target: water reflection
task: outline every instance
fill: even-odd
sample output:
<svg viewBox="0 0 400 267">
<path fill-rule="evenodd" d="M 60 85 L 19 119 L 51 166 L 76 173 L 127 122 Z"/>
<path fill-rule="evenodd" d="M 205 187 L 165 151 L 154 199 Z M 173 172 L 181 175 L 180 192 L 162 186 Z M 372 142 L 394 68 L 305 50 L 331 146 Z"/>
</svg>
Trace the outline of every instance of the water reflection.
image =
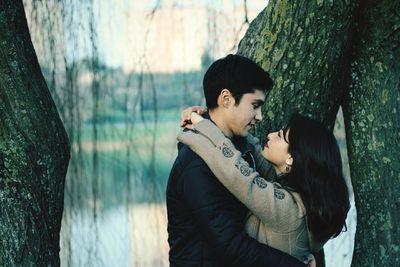
<svg viewBox="0 0 400 267">
<path fill-rule="evenodd" d="M 122 206 L 118 206 L 104 210 L 101 215 L 95 220 L 93 220 L 92 211 L 83 209 L 75 212 L 70 224 L 71 242 L 70 253 L 74 256 L 70 259 L 66 258 L 66 253 L 61 259 L 61 266 L 116 266 L 123 267 L 134 266 L 155 267 L 168 266 L 167 258 L 168 248 L 166 230 L 166 210 L 164 204 L 137 204 L 139 205 Z M 98 228 L 97 235 L 95 235 L 94 227 Z"/>
</svg>

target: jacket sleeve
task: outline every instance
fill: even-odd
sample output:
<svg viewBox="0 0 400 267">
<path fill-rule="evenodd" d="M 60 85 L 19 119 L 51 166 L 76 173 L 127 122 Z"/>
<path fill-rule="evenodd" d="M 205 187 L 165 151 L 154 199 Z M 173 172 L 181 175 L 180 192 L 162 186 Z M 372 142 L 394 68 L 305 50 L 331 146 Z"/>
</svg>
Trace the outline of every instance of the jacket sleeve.
<svg viewBox="0 0 400 267">
<path fill-rule="evenodd" d="M 209 121 L 204 120 L 196 125 L 195 131 L 182 133 L 178 136 L 178 140 L 186 144 L 203 159 L 214 174 L 229 191 L 245 205 L 264 223 L 271 229 L 277 232 L 287 232 L 297 228 L 301 222 L 304 211 L 295 200 L 292 192 L 288 192 L 277 183 L 270 182 L 261 177 L 258 172 L 254 171 L 242 157 L 241 153 L 237 151 L 229 139 L 224 136 L 220 130 Z"/>
<path fill-rule="evenodd" d="M 274 168 L 273 165 L 268 162 L 262 155 L 262 147 L 261 147 L 259 139 L 250 134 L 247 138 L 247 141 L 254 146 L 254 156 L 256 164 L 256 169 L 260 176 L 264 178 L 265 180 L 270 181 L 274 181 L 276 177 L 276 173 Z"/>
<path fill-rule="evenodd" d="M 244 230 L 244 216 L 240 214 L 237 209 L 237 203 L 232 196 L 215 177 L 207 166 L 204 164 L 191 164 L 187 166 L 181 175 L 181 183 L 178 187 L 180 188 L 183 198 L 202 234 L 209 245 L 225 266 L 261 266 L 266 267 L 271 266 L 305 266 L 304 264 L 289 255 L 260 243 L 246 234 Z"/>
</svg>

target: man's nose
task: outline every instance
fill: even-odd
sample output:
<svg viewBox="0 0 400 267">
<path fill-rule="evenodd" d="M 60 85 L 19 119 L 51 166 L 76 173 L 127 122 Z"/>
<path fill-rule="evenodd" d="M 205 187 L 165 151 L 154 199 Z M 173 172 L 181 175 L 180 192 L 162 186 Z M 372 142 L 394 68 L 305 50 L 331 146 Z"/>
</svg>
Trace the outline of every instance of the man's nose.
<svg viewBox="0 0 400 267">
<path fill-rule="evenodd" d="M 255 117 L 256 122 L 261 122 L 263 117 L 262 116 L 261 108 L 257 109 Z"/>
</svg>

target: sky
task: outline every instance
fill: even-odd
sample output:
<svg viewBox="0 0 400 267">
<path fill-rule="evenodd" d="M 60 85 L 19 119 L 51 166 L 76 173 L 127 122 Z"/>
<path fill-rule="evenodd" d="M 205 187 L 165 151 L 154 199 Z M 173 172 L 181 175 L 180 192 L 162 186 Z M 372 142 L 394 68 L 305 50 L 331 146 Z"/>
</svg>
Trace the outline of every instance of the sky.
<svg viewBox="0 0 400 267">
<path fill-rule="evenodd" d="M 201 55 L 207 51 L 214 59 L 236 51 L 236 46 L 244 34 L 247 26 L 241 27 L 244 21 L 244 1 L 234 0 L 196 0 L 124 1 L 99 0 L 94 2 L 94 11 L 98 33 L 99 55 L 106 64 L 115 67 L 121 67 L 126 71 L 135 70 L 149 72 L 168 72 L 198 70 L 201 66 Z M 261 0 L 247 1 L 248 17 L 250 21 L 266 6 L 267 1 Z"/>
</svg>

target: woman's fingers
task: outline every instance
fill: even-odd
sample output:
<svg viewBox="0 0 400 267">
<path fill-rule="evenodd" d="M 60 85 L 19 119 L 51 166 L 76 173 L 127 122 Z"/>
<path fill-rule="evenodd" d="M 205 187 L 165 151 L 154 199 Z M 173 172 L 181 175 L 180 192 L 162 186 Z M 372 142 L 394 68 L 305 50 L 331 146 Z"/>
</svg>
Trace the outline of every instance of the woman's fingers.
<svg viewBox="0 0 400 267">
<path fill-rule="evenodd" d="M 196 106 L 196 108 L 195 112 L 200 115 L 202 115 L 207 112 L 207 108 L 206 107 Z"/>
<path fill-rule="evenodd" d="M 190 119 L 193 126 L 194 125 L 198 123 L 205 118 L 203 118 L 203 117 L 198 114 L 194 112 L 192 112 L 191 115 Z"/>
<path fill-rule="evenodd" d="M 192 113 L 193 112 L 194 112 L 201 115 L 205 113 L 206 111 L 207 113 L 207 108 L 199 106 L 192 106 L 183 110 L 181 114 L 181 127 L 182 127 L 190 129 L 194 128 L 191 126 L 188 127 L 187 125 L 191 125 L 192 123 L 191 119 Z M 201 116 L 199 117 L 203 118 Z"/>
</svg>

